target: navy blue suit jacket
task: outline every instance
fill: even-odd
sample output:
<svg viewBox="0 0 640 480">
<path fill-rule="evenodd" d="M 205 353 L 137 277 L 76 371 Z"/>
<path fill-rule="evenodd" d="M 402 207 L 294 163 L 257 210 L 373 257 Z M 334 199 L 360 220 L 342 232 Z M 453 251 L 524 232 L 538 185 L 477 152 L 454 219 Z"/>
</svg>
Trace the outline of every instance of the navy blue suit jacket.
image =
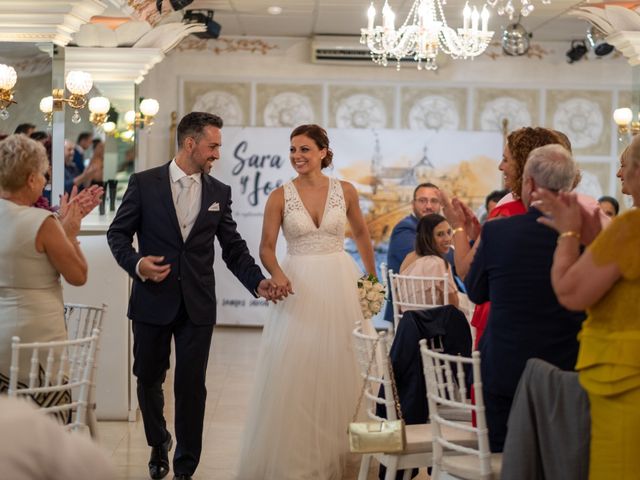
<svg viewBox="0 0 640 480">
<path fill-rule="evenodd" d="M 388 248 L 387 261 L 387 268 L 397 274 L 403 261 L 407 254 L 414 250 L 418 220 L 417 216 L 409 215 L 399 222 L 394 228 L 390 237 Z"/>
<path fill-rule="evenodd" d="M 76 148 L 74 148 L 73 155 L 73 162 L 75 165 L 79 173 L 83 172 L 85 168 L 84 161 L 84 153 L 79 150 Z"/>
<path fill-rule="evenodd" d="M 465 281 L 469 298 L 476 304 L 491 300 L 491 308 L 486 329 L 480 342 L 482 378 L 484 386 L 489 392 L 512 397 L 528 358 L 540 358 L 564 370 L 574 370 L 578 351 L 577 334 L 585 317 L 584 312 L 571 312 L 560 305 L 552 288 L 550 272 L 557 240 L 557 232 L 535 221 L 542 213 L 532 207 L 527 213 L 485 223 L 481 241 Z"/>
<path fill-rule="evenodd" d="M 201 208 L 189 236 L 183 241 L 171 193 L 169 169 L 169 163 L 161 166 L 132 175 L 121 205 L 107 233 L 108 243 L 118 264 L 127 271 L 133 280 L 133 286 L 129 304 L 128 317 L 134 321 L 165 326 L 174 320 L 183 300 L 190 319 L 195 325 L 210 325 L 216 322 L 215 276 L 213 271 L 214 253 L 214 235 L 222 247 L 222 257 L 227 266 L 253 295 L 264 276 L 249 252 L 245 241 L 241 238 L 231 212 L 231 188 L 210 176 L 203 173 Z M 171 271 L 164 281 L 157 283 L 150 281 L 142 282 L 135 272 L 137 262 L 145 255 L 165 256 L 164 263 L 171 263 Z M 137 235 L 138 252 L 132 247 L 133 234 Z M 214 203 L 219 204 L 219 211 L 207 210 Z"/>
</svg>

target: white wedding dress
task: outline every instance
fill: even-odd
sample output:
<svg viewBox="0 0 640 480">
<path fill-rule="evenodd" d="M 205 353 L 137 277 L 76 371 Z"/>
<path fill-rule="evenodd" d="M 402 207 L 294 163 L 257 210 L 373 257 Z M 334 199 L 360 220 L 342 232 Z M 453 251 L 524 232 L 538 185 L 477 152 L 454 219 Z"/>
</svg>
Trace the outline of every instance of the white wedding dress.
<svg viewBox="0 0 640 480">
<path fill-rule="evenodd" d="M 351 334 L 357 321 L 362 321 L 357 288 L 357 278 L 361 275 L 354 261 L 343 249 L 346 211 L 342 187 L 338 180 L 331 178 L 324 214 L 319 227 L 315 225 L 291 181 L 283 186 L 285 199 L 283 228 L 288 253 L 281 266 L 291 282 L 295 293 L 272 307 L 264 329 L 246 427 L 243 437 L 237 479 L 244 480 L 341 480 L 348 447 L 347 428 L 355 409 L 361 383 L 357 369 Z"/>
</svg>

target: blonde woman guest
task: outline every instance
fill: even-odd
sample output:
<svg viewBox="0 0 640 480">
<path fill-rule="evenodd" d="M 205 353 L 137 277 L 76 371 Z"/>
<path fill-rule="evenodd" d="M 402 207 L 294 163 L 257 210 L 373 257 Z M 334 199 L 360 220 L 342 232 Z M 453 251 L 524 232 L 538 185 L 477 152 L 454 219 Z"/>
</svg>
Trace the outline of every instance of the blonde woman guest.
<svg viewBox="0 0 640 480">
<path fill-rule="evenodd" d="M 579 380 L 589 395 L 591 414 L 590 480 L 637 478 L 640 465 L 638 450 L 640 441 L 640 304 L 640 210 L 633 209 L 613 219 L 610 225 L 597 236 L 584 253 L 580 254 L 581 231 L 585 223 L 594 220 L 584 216 L 575 194 L 562 194 L 557 198 L 548 191 L 539 195 L 538 206 L 550 216 L 539 220 L 560 233 L 551 273 L 553 288 L 561 304 L 572 310 L 587 309 L 588 316 L 579 335 L 580 347 L 576 368 L 579 372 Z M 640 204 L 640 137 L 636 136 L 624 154 L 625 166 L 622 180 L 628 194 L 632 195 L 635 205 Z"/>
<path fill-rule="evenodd" d="M 19 134 L 10 136 L 0 142 L 0 244 L 0 390 L 7 388 L 11 351 L 11 337 L 18 336 L 25 342 L 64 340 L 66 336 L 63 312 L 63 302 L 60 274 L 72 285 L 83 285 L 87 278 L 87 264 L 77 238 L 85 208 L 91 208 L 91 199 L 85 206 L 79 201 L 65 202 L 61 220 L 57 219 L 52 212 L 32 206 L 40 196 L 46 181 L 45 176 L 48 169 L 48 162 L 44 147 L 39 143 Z"/>
</svg>

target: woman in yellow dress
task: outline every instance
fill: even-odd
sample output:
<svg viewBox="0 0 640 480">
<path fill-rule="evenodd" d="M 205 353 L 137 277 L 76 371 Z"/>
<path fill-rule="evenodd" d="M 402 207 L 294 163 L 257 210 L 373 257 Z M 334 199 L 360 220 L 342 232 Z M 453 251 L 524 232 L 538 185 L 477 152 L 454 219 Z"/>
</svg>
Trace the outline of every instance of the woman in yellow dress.
<svg viewBox="0 0 640 480">
<path fill-rule="evenodd" d="M 538 206 L 549 215 L 539 220 L 560 232 L 551 273 L 554 290 L 561 304 L 570 309 L 587 309 L 588 316 L 579 335 L 580 347 L 576 368 L 579 372 L 580 382 L 589 395 L 591 412 L 590 480 L 611 479 L 637 479 L 640 471 L 640 214 L 640 209 L 633 209 L 615 218 L 606 229 L 602 231 L 580 256 L 580 232 L 588 232 L 600 228 L 596 215 L 588 215 L 579 205 L 574 194 L 555 194 L 545 191 L 539 197 Z M 622 161 L 627 165 L 622 180 L 626 191 L 633 196 L 635 206 L 640 200 L 640 136 L 636 136 L 623 154 Z"/>
</svg>

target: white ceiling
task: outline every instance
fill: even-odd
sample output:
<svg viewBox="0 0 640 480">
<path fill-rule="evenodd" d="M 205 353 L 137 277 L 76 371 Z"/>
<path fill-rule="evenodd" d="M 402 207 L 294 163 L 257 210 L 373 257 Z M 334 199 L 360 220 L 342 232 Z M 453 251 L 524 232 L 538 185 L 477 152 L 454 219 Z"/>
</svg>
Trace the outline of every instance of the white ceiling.
<svg viewBox="0 0 640 480">
<path fill-rule="evenodd" d="M 222 35 L 279 36 L 310 37 L 317 35 L 359 35 L 360 28 L 366 26 L 366 12 L 370 0 L 195 0 L 187 9 L 202 8 L 215 10 L 214 20 L 222 24 Z M 565 12 L 580 2 L 576 0 L 551 0 L 551 4 L 545 5 L 539 0 L 530 0 L 535 6 L 534 12 L 529 16 L 520 20 L 524 27 L 534 35 L 534 40 L 561 41 L 583 38 L 589 25 L 585 21 L 567 16 Z M 461 12 L 466 0 L 448 0 L 445 11 L 449 25 L 453 27 L 462 26 Z M 413 0 L 389 0 L 390 5 L 396 12 L 397 25 L 405 19 Z M 493 14 L 489 25 L 499 36 L 501 27 L 510 23 L 507 17 L 503 17 Z M 282 13 L 276 16 L 268 14 L 267 9 L 274 4 L 282 8 Z M 375 7 L 379 13 L 383 4 L 383 0 L 374 0 Z M 475 0 L 476 5 L 482 4 L 480 0 Z M 519 4 L 519 0 L 513 0 L 515 4 Z"/>
</svg>

